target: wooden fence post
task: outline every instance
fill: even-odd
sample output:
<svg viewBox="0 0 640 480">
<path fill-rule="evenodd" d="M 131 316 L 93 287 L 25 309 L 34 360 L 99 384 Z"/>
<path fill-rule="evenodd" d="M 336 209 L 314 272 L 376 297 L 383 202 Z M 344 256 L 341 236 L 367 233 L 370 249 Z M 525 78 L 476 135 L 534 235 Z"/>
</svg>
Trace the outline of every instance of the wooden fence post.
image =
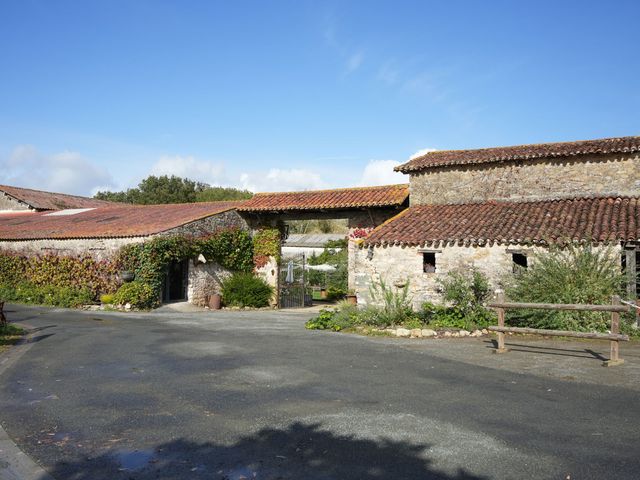
<svg viewBox="0 0 640 480">
<path fill-rule="evenodd" d="M 603 362 L 603 365 L 609 367 L 623 364 L 624 360 L 619 358 L 619 340 L 610 340 L 610 359 Z M 611 334 L 619 334 L 620 326 L 620 313 L 614 310 L 611 314 Z M 612 298 L 612 306 L 620 306 L 621 304 L 620 297 L 615 294 Z"/>
<path fill-rule="evenodd" d="M 494 350 L 494 353 L 505 353 L 509 350 L 505 346 L 505 342 L 504 340 L 505 336 L 505 332 L 497 332 L 497 338 L 498 344 L 497 349 Z M 498 318 L 498 327 L 505 327 L 505 309 L 500 307 L 496 309 Z M 503 290 L 499 289 L 500 290 L 496 290 L 496 300 L 499 305 L 505 302 L 505 296 Z"/>
</svg>

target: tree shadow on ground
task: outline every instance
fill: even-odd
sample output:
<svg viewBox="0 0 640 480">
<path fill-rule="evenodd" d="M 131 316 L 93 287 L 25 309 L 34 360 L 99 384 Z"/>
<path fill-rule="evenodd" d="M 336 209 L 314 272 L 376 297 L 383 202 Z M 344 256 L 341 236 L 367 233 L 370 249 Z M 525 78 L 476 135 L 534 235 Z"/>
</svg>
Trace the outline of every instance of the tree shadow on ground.
<svg viewBox="0 0 640 480">
<path fill-rule="evenodd" d="M 296 423 L 285 429 L 265 428 L 250 436 L 243 437 L 234 444 L 224 445 L 207 442 L 200 443 L 179 439 L 159 445 L 150 450 L 114 450 L 93 458 L 82 457 L 74 461 L 57 463 L 49 472 L 57 479 L 91 480 L 106 479 L 148 480 L 155 479 L 195 479 L 248 480 L 305 479 L 314 480 L 345 479 L 378 480 L 383 479 L 482 480 L 487 478 L 476 476 L 460 469 L 453 475 L 435 469 L 427 455 L 428 445 L 386 439 L 374 440 L 336 434 L 322 429 L 319 424 Z"/>
</svg>

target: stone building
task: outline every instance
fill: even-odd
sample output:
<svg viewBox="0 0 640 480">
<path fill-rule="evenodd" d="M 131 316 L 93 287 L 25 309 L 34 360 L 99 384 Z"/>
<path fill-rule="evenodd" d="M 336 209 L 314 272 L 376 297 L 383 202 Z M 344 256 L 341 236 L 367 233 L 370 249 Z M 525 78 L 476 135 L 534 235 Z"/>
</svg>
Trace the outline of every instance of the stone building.
<svg viewBox="0 0 640 480">
<path fill-rule="evenodd" d="M 30 191 L 30 197 L 20 196 L 18 207 L 27 206 L 27 208 L 0 211 L 0 251 L 11 251 L 27 256 L 50 253 L 66 256 L 91 256 L 98 260 L 111 258 L 123 245 L 143 242 L 156 236 L 182 234 L 203 235 L 224 228 L 234 227 L 247 230 L 247 224 L 235 210 L 240 202 L 214 202 L 191 204 L 153 205 L 131 205 L 102 202 L 91 205 L 91 200 L 73 196 L 74 203 L 70 202 L 68 196 L 63 196 L 67 201 L 64 206 L 72 206 L 77 208 L 53 209 L 61 195 Z M 215 263 L 190 259 L 170 265 L 165 280 L 163 301 L 187 300 L 196 304 L 205 304 L 205 295 L 219 291 L 221 279 L 230 274 Z M 10 196 L 15 199 L 14 194 L 19 189 L 12 188 Z"/>
<path fill-rule="evenodd" d="M 410 207 L 374 230 L 353 252 L 353 281 L 361 304 L 370 302 L 370 285 L 381 278 L 396 286 L 410 285 L 416 308 L 425 300 L 438 300 L 437 280 L 453 269 L 475 267 L 486 273 L 495 286 L 517 265 L 526 267 L 534 250 L 569 241 L 609 245 L 619 255 L 628 273 L 630 297 L 635 296 L 640 232 L 640 136 L 599 140 L 452 151 L 435 151 L 411 160 L 395 169 L 410 175 Z"/>
</svg>

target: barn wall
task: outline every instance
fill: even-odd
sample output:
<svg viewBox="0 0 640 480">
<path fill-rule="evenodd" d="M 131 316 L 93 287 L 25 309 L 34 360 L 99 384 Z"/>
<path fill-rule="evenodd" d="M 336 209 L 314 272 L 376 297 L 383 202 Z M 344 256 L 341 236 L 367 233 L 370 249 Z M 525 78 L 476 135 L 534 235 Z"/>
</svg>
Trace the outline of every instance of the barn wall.
<svg viewBox="0 0 640 480">
<path fill-rule="evenodd" d="M 423 273 L 423 253 L 420 248 L 395 246 L 373 248 L 373 258 L 367 259 L 368 248 L 353 248 L 353 281 L 358 297 L 358 303 L 364 305 L 372 303 L 370 288 L 373 283 L 383 279 L 387 285 L 403 285 L 408 282 L 414 308 L 418 310 L 423 302 L 428 301 L 437 303 L 441 301 L 441 294 L 438 290 L 438 279 L 442 278 L 449 272 L 460 268 L 465 269 L 475 267 L 486 275 L 494 288 L 500 287 L 502 282 L 513 272 L 512 255 L 513 251 L 523 251 L 527 254 L 530 265 L 534 260 L 531 255 L 545 249 L 502 245 L 491 246 L 451 246 L 429 249 L 436 252 L 436 273 Z M 621 256 L 621 246 L 613 246 L 613 254 Z"/>
<path fill-rule="evenodd" d="M 2 192 L 0 192 L 0 211 L 7 210 L 16 210 L 21 211 L 30 210 L 29 206 L 26 204 L 18 201 Z"/>
<path fill-rule="evenodd" d="M 410 175 L 410 201 L 411 205 L 477 202 L 495 199 L 510 200 L 533 200 L 591 195 L 619 195 L 637 196 L 640 192 L 640 155 L 613 154 L 615 155 L 582 156 L 565 159 L 546 159 L 508 162 L 478 165 L 441 167 Z"/>
<path fill-rule="evenodd" d="M 141 243 L 150 237 L 128 237 L 126 238 L 82 239 L 52 239 L 8 241 L 0 240 L 0 251 L 5 250 L 14 251 L 26 256 L 39 255 L 50 253 L 65 256 L 79 256 L 90 255 L 94 258 L 101 260 L 111 258 L 122 246 L 134 243 Z"/>
</svg>

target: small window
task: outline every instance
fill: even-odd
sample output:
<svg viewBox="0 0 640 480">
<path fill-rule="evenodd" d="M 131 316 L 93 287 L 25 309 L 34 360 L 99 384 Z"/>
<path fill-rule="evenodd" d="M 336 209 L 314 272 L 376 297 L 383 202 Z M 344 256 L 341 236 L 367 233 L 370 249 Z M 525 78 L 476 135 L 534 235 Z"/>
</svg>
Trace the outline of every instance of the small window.
<svg viewBox="0 0 640 480">
<path fill-rule="evenodd" d="M 423 252 L 423 273 L 434 273 L 436 270 L 436 252 Z"/>
<path fill-rule="evenodd" d="M 526 269 L 528 266 L 528 260 L 526 255 L 522 253 L 513 253 L 512 255 L 513 269 L 513 273 L 517 273 L 523 269 Z"/>
</svg>

